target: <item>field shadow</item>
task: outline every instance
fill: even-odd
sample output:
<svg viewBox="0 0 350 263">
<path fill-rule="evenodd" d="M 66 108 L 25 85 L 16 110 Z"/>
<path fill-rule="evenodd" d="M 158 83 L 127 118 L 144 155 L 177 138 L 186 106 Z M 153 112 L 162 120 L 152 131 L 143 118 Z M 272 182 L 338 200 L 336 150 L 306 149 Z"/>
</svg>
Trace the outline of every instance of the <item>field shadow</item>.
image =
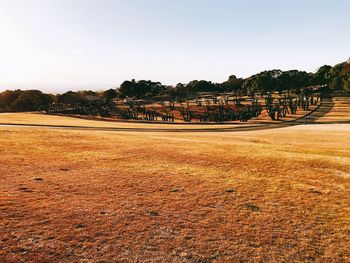
<svg viewBox="0 0 350 263">
<path fill-rule="evenodd" d="M 56 125 L 34 124 L 22 124 L 0 123 L 0 126 L 32 127 L 43 128 L 78 130 L 103 131 L 116 132 L 175 132 L 179 133 L 208 132 L 229 132 L 252 131 L 283 128 L 288 127 L 306 124 L 350 124 L 350 103 L 342 103 L 338 101 L 333 101 L 330 97 L 322 101 L 318 108 L 306 115 L 306 119 L 302 117 L 294 121 L 275 123 L 266 123 L 262 122 L 250 123 L 245 125 L 243 124 L 237 125 L 236 123 L 231 127 L 214 126 L 205 128 L 195 128 L 189 124 L 189 128 L 178 128 L 176 127 L 167 129 L 150 127 L 143 128 L 133 127 L 108 127 L 90 126 L 68 125 Z M 336 119 L 341 118 L 343 119 Z"/>
<path fill-rule="evenodd" d="M 322 102 L 322 103 L 318 109 L 310 114 L 307 118 L 307 123 L 316 124 L 350 124 L 350 104 L 346 103 L 343 103 L 339 101 L 335 101 L 332 99 L 327 99 L 327 101 Z"/>
<path fill-rule="evenodd" d="M 316 122 L 320 119 L 323 118 L 331 112 L 334 108 L 335 103 L 333 101 L 331 98 L 328 98 L 323 101 L 322 101 L 320 106 L 316 110 L 312 112 L 308 115 L 306 116 L 306 120 L 309 124 L 310 122 L 312 123 Z M 304 121 L 304 118 L 301 119 Z"/>
</svg>

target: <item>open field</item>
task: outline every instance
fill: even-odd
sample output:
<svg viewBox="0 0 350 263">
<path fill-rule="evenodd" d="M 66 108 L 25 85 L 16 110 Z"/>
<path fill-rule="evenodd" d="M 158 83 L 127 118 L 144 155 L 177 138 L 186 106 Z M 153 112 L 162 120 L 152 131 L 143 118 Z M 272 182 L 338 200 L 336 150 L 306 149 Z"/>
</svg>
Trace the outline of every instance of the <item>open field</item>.
<svg viewBox="0 0 350 263">
<path fill-rule="evenodd" d="M 299 125 L 282 128 L 251 131 L 221 132 L 212 131 L 171 133 L 160 130 L 147 133 L 147 128 L 159 125 L 99 122 L 53 116 L 45 116 L 33 114 L 0 114 L 0 123 L 11 123 L 85 126 L 145 128 L 139 131 L 77 130 L 2 126 L 0 133 L 0 262 L 247 262 L 350 262 L 350 124 L 325 124 Z M 334 110 L 330 109 L 325 115 L 329 118 Z M 170 128 L 160 125 L 161 130 Z M 212 127 L 203 125 L 203 129 Z"/>
</svg>

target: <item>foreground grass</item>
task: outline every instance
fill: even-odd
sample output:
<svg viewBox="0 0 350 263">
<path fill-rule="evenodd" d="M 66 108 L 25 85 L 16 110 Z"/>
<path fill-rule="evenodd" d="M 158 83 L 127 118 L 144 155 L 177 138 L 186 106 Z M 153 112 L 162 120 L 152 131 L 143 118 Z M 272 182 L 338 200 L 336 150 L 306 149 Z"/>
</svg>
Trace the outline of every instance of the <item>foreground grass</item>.
<svg viewBox="0 0 350 263">
<path fill-rule="evenodd" d="M 34 261 L 39 262 L 112 262 L 237 262 L 241 261 L 256 262 L 290 262 L 321 261 L 350 262 L 350 125 L 311 125 L 252 132 L 190 134 L 148 133 L 47 130 L 43 129 L 0 127 L 0 262 Z"/>
</svg>

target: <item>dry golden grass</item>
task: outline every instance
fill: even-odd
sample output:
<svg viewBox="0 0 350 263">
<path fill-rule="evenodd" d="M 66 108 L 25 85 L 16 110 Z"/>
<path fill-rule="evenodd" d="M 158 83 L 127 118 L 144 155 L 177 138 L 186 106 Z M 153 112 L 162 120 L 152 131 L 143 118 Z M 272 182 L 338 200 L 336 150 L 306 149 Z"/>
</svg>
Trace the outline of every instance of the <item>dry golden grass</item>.
<svg viewBox="0 0 350 263">
<path fill-rule="evenodd" d="M 49 115 L 34 113 L 0 113 L 0 123 L 5 124 L 23 124 L 46 125 L 51 125 L 74 126 L 90 127 L 109 128 L 126 128 L 149 129 L 154 129 L 152 128 L 161 129 L 190 129 L 188 124 L 169 124 L 165 123 L 163 124 L 155 123 L 151 124 L 147 123 L 124 122 L 110 121 L 112 122 L 97 120 L 89 120 L 81 118 L 69 117 L 61 116 Z M 211 128 L 214 126 L 219 126 L 223 128 L 229 128 L 238 126 L 242 126 L 240 123 L 226 124 L 215 125 L 201 124 L 194 125 L 190 125 L 193 129 Z"/>
<path fill-rule="evenodd" d="M 350 262 L 350 124 L 328 124 L 290 127 L 273 130 L 221 133 L 112 132 L 13 127 L 0 127 L 0 262 L 244 262 Z M 96 122 L 59 117 L 48 116 L 53 123 L 81 122 L 94 127 Z M 140 125 L 147 128 L 147 124 L 115 124 L 99 122 L 99 125 Z M 19 114 L 17 118 L 28 116 Z"/>
</svg>

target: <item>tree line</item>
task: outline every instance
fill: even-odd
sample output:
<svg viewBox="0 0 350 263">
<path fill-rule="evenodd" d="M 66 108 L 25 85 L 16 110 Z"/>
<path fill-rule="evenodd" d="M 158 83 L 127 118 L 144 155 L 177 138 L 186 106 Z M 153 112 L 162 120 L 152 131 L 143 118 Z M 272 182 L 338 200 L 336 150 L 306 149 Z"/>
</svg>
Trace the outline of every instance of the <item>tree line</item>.
<svg viewBox="0 0 350 263">
<path fill-rule="evenodd" d="M 304 71 L 294 70 L 283 71 L 277 69 L 260 72 L 245 79 L 236 77 L 235 75 L 231 75 L 227 80 L 221 83 L 214 83 L 210 81 L 202 80 L 193 80 L 186 84 L 179 83 L 175 86 L 167 86 L 163 85 L 159 82 L 155 82 L 142 80 L 138 81 L 133 80 L 129 81 L 124 81 L 119 88 L 118 93 L 121 98 L 128 96 L 128 97 L 143 98 L 166 95 L 170 97 L 179 97 L 189 95 L 198 92 L 234 92 L 241 95 L 251 95 L 255 93 L 278 92 L 287 91 L 299 93 L 305 88 L 313 86 L 327 86 L 331 92 L 350 92 L 350 61 L 341 63 L 334 66 L 325 65 L 321 67 L 314 73 L 309 73 Z"/>
<path fill-rule="evenodd" d="M 180 83 L 174 86 L 168 86 L 161 83 L 148 80 L 131 81 L 127 80 L 122 83 L 118 89 L 109 89 L 103 92 L 87 91 L 69 91 L 62 94 L 46 94 L 38 90 L 6 90 L 0 94 L 0 111 L 35 111 L 46 107 L 52 103 L 77 104 L 83 104 L 88 102 L 87 97 L 90 96 L 101 98 L 107 100 L 112 100 L 116 98 L 122 99 L 127 97 L 131 97 L 139 99 L 152 98 L 158 97 L 164 99 L 182 98 L 200 92 L 232 92 L 242 95 L 251 95 L 256 93 L 277 92 L 285 91 L 298 93 L 305 88 L 312 86 L 325 86 L 331 92 L 350 92 L 350 58 L 349 61 L 338 64 L 334 66 L 325 65 L 321 67 L 314 73 L 296 70 L 281 71 L 277 69 L 260 72 L 245 79 L 232 75 L 225 81 L 221 83 L 214 83 L 210 81 L 202 80 L 193 80 L 186 84 Z"/>
<path fill-rule="evenodd" d="M 55 103 L 69 104 L 73 105 L 89 103 L 88 97 L 94 97 L 107 100 L 112 100 L 118 96 L 117 90 L 113 89 L 110 89 L 102 92 L 88 91 L 77 91 L 79 92 L 69 91 L 64 93 L 55 95 L 51 94 L 46 94 L 41 91 L 37 90 L 7 90 L 1 93 L 0 94 L 0 111 L 5 111 L 10 112 L 15 111 L 35 111 L 47 108 L 50 104 Z"/>
</svg>

